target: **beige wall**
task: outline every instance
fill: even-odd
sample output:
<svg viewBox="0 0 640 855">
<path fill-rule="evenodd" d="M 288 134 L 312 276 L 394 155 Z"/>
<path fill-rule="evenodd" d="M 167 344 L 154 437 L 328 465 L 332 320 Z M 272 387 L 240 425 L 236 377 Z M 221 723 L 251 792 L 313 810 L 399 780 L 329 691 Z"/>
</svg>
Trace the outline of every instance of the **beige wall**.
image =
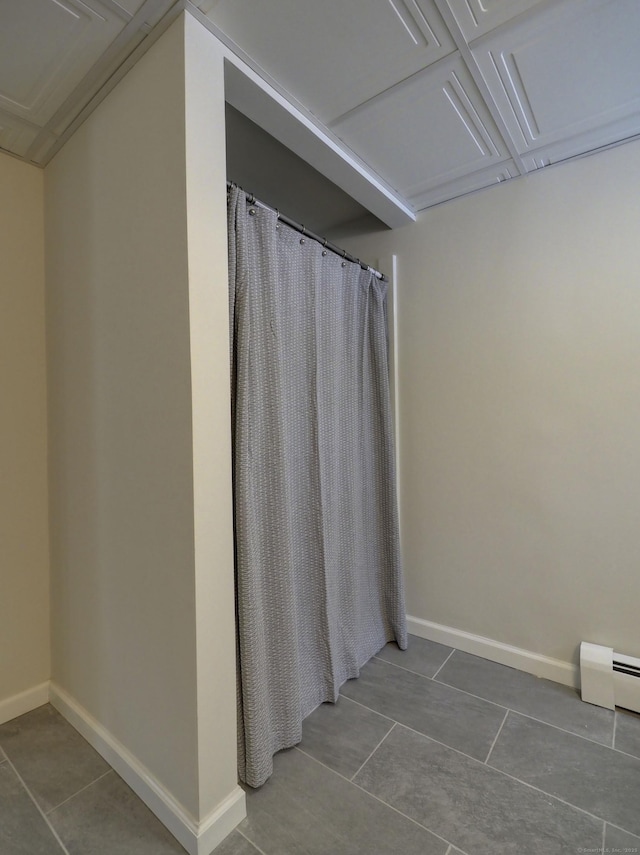
<svg viewBox="0 0 640 855">
<path fill-rule="evenodd" d="M 44 295 L 43 179 L 41 170 L 0 154 L 0 422 L 0 715 L 25 711 L 4 702 L 49 680 L 49 563 L 48 556 L 46 398 Z"/>
<path fill-rule="evenodd" d="M 575 661 L 580 640 L 589 640 L 640 656 L 637 606 L 640 595 L 640 245 L 638 234 L 640 143 L 635 142 L 436 207 L 421 216 L 418 223 L 393 232 L 345 240 L 348 249 L 373 262 L 398 254 L 399 366 L 402 527 L 409 614 L 566 661 Z"/>
<path fill-rule="evenodd" d="M 200 820 L 235 788 L 235 649 L 233 641 L 233 571 L 228 401 L 229 389 L 224 178 L 210 199 L 211 186 L 224 171 L 222 59 L 198 55 L 196 40 L 182 18 L 169 29 L 80 128 L 46 169 L 46 233 L 48 288 L 52 558 L 53 681 L 126 748 L 193 817 Z M 192 102 L 208 95 L 210 102 L 200 124 L 193 123 Z M 202 258 L 202 238 L 196 240 L 194 218 L 208 235 L 209 270 Z M 202 694 L 218 693 L 215 726 Z M 196 133 L 221 125 L 199 150 L 194 143 Z M 201 609 L 213 606 L 212 628 L 203 633 Z M 207 433 L 210 451 L 202 450 L 203 418 L 213 412 Z M 208 387 L 202 381 L 203 366 L 210 371 Z M 206 752 L 199 744 L 208 725 Z M 194 83 L 194 62 L 203 74 Z M 199 323 L 211 320 L 205 337 Z"/>
</svg>

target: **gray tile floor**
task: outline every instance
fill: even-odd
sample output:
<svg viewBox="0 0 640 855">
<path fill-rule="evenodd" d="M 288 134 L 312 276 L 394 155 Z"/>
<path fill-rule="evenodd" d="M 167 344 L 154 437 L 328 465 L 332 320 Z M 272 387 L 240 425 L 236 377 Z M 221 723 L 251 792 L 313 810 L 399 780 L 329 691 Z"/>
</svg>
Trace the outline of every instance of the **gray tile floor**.
<svg viewBox="0 0 640 855">
<path fill-rule="evenodd" d="M 609 852 L 640 853 L 640 716 L 620 710 L 614 713 L 582 703 L 574 690 L 411 636 L 408 652 L 389 644 L 365 666 L 359 679 L 344 684 L 338 704 L 324 704 L 305 721 L 301 745 L 276 755 L 274 775 L 264 787 L 247 792 L 248 818 L 216 849 L 217 855 L 458 855 Z M 117 775 L 49 705 L 0 726 L 0 855 L 162 855 L 184 851 Z"/>
</svg>

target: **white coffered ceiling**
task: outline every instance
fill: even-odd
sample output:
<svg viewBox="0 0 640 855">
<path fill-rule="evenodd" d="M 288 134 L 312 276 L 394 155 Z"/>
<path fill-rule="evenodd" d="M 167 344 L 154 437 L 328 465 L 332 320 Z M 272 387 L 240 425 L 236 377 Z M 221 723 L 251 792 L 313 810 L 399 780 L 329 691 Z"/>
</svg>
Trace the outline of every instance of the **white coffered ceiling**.
<svg viewBox="0 0 640 855">
<path fill-rule="evenodd" d="M 251 58 L 252 64 L 313 116 L 417 210 L 466 193 L 640 135 L 640 0 L 315 0 L 198 0 L 195 5 L 232 49 Z M 158 20 L 192 4 L 163 0 L 0 0 L 0 147 L 32 162 L 43 165 L 96 101 L 96 94 L 113 73 L 133 62 Z"/>
</svg>

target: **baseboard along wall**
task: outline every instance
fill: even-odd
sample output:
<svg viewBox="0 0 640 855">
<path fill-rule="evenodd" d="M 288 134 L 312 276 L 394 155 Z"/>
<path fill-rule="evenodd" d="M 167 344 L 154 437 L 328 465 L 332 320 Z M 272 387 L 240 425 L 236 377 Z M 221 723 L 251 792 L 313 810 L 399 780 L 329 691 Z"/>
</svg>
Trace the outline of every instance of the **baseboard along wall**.
<svg viewBox="0 0 640 855">
<path fill-rule="evenodd" d="M 5 723 L 38 707 L 48 702 L 49 698 L 49 680 L 4 700 L 0 701 L 0 725 Z"/>
<path fill-rule="evenodd" d="M 410 633 L 422 638 L 456 648 L 462 651 L 556 682 L 576 688 L 579 688 L 579 670 L 578 666 L 566 661 L 556 659 L 461 630 L 407 615 L 407 626 Z"/>
<path fill-rule="evenodd" d="M 0 702 L 0 725 L 49 701 L 113 768 L 145 803 L 191 855 L 209 855 L 246 815 L 245 793 L 239 786 L 202 821 L 198 822 L 125 747 L 79 704 L 55 683 L 45 682 L 17 695 Z M 407 616 L 408 631 L 414 635 L 568 686 L 579 687 L 579 669 L 577 665 L 519 648 L 488 638 L 412 616 Z"/>
<path fill-rule="evenodd" d="M 79 704 L 54 682 L 50 684 L 49 701 L 114 769 L 191 855 L 209 855 L 246 815 L 246 799 L 244 791 L 238 786 L 209 815 L 199 822 L 174 798 L 137 758 Z"/>
</svg>

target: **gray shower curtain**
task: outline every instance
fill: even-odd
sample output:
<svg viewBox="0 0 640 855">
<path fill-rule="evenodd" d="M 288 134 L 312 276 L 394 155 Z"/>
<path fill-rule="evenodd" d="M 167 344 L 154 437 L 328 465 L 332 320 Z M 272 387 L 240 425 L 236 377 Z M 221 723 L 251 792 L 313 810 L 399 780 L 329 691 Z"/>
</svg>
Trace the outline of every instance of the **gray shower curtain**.
<svg viewBox="0 0 640 855">
<path fill-rule="evenodd" d="M 239 678 L 239 774 L 249 786 L 261 786 L 272 772 L 272 754 L 301 740 L 301 721 L 323 701 L 335 701 L 342 682 L 358 675 L 360 667 L 390 639 L 406 648 L 406 624 L 400 558 L 387 360 L 385 284 L 356 264 L 343 260 L 279 221 L 275 212 L 248 203 L 246 193 L 232 186 L 228 201 L 232 367 L 232 402 Z"/>
</svg>

